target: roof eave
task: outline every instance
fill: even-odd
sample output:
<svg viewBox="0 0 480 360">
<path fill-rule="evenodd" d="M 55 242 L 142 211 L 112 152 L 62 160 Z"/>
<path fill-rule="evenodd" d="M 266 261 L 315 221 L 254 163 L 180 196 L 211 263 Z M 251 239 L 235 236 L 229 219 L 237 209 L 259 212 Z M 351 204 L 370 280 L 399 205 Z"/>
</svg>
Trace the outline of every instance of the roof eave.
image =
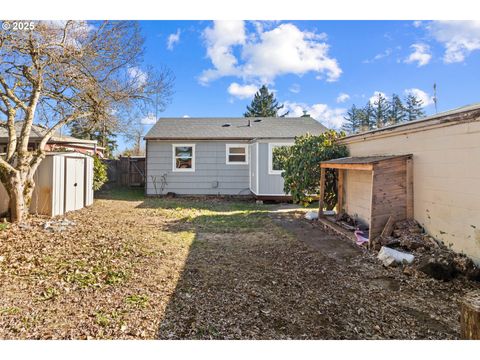
<svg viewBox="0 0 480 360">
<path fill-rule="evenodd" d="M 480 108 L 469 110 L 461 111 L 444 115 L 440 115 L 414 121 L 390 126 L 384 128 L 376 129 L 356 134 L 350 135 L 338 141 L 341 144 L 346 144 L 353 142 L 385 136 L 391 136 L 406 132 L 406 133 L 426 130 L 432 128 L 451 125 L 457 123 L 463 123 L 480 120 Z"/>
</svg>

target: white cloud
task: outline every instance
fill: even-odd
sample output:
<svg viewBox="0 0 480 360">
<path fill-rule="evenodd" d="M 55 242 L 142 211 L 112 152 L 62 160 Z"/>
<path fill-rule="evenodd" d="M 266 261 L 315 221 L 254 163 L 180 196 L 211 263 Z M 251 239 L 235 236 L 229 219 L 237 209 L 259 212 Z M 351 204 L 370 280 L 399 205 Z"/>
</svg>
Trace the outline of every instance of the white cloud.
<svg viewBox="0 0 480 360">
<path fill-rule="evenodd" d="M 204 30 L 203 35 L 205 39 L 207 48 L 207 55 L 213 64 L 214 68 L 203 72 L 199 79 L 200 83 L 205 84 L 220 77 L 239 74 L 237 67 L 237 59 L 233 53 L 233 46 L 245 44 L 246 38 L 244 21 L 214 21 L 213 27 L 208 27 Z"/>
<path fill-rule="evenodd" d="M 344 117 L 347 109 L 339 108 L 331 108 L 326 104 L 321 104 L 321 103 L 310 105 L 305 104 L 301 103 L 289 102 L 288 101 L 283 103 L 284 105 L 284 109 L 289 112 L 287 117 L 299 117 L 303 115 L 305 110 L 313 118 L 328 128 L 333 129 L 340 129 L 345 120 L 344 121 Z"/>
<path fill-rule="evenodd" d="M 281 24 L 265 32 L 262 26 L 256 26 L 257 34 L 247 34 L 243 21 L 232 22 L 228 21 L 215 21 L 213 28 L 209 27 L 204 31 L 207 48 L 207 55 L 212 62 L 213 68 L 203 72 L 199 79 L 200 83 L 204 84 L 224 76 L 235 76 L 248 81 L 256 81 L 264 83 L 272 83 L 277 76 L 288 74 L 302 75 L 308 72 L 313 72 L 325 76 L 327 81 L 334 81 L 338 79 L 342 72 L 336 59 L 328 56 L 329 45 L 325 41 L 326 35 L 321 33 L 302 31 L 292 24 L 288 23 Z M 240 55 L 235 55 L 234 47 Z"/>
<path fill-rule="evenodd" d="M 338 103 L 342 103 L 350 99 L 350 95 L 346 93 L 340 93 L 336 99 L 337 104 Z"/>
<path fill-rule="evenodd" d="M 474 51 L 480 50 L 480 21 L 433 21 L 425 26 L 435 40 L 443 44 L 445 48 L 444 62 L 448 63 L 463 62 L 470 53 Z"/>
<path fill-rule="evenodd" d="M 300 92 L 301 90 L 301 89 L 300 85 L 295 83 L 294 85 L 293 83 L 289 89 L 290 92 L 295 93 L 295 94 Z"/>
<path fill-rule="evenodd" d="M 183 118 L 190 118 L 190 116 L 188 115 L 183 115 Z"/>
<path fill-rule="evenodd" d="M 142 70 L 138 67 L 128 67 L 127 72 L 130 77 L 138 87 L 142 87 L 146 82 L 148 78 L 148 77 L 147 73 Z"/>
<path fill-rule="evenodd" d="M 430 52 L 430 47 L 426 44 L 421 43 L 417 43 L 410 46 L 413 50 L 413 52 L 405 59 L 405 63 L 412 63 L 416 62 L 418 67 L 424 66 L 425 65 L 429 63 L 432 57 L 431 53 Z"/>
<path fill-rule="evenodd" d="M 370 104 L 374 105 L 374 104 L 378 99 L 380 95 L 384 97 L 384 98 L 388 100 L 389 99 L 386 95 L 385 93 L 378 91 L 374 91 L 374 93 L 369 99 Z"/>
<path fill-rule="evenodd" d="M 412 89 L 407 89 L 404 91 L 405 95 L 409 95 L 409 94 L 413 95 L 422 101 L 422 106 L 425 107 L 433 104 L 434 103 L 433 98 L 433 96 L 431 96 L 425 92 L 419 89 L 415 88 L 410 88 Z"/>
<path fill-rule="evenodd" d="M 422 21 L 417 20 L 413 22 L 413 26 L 416 28 L 418 28 L 422 26 Z"/>
<path fill-rule="evenodd" d="M 376 55 L 371 59 L 367 59 L 362 62 L 364 63 L 372 63 L 374 62 L 390 56 L 392 53 L 392 49 L 389 48 L 384 51 Z"/>
<path fill-rule="evenodd" d="M 240 99 L 245 99 L 250 98 L 258 91 L 258 87 L 255 85 L 241 85 L 235 82 L 231 83 L 227 90 L 229 94 L 236 97 Z"/>
<path fill-rule="evenodd" d="M 167 49 L 169 50 L 173 50 L 175 44 L 179 43 L 180 39 L 181 32 L 180 29 L 177 29 L 176 33 L 173 33 L 168 36 L 167 43 Z"/>
<path fill-rule="evenodd" d="M 152 125 L 156 123 L 157 122 L 157 118 L 156 117 L 152 112 L 145 117 L 140 120 L 141 124 L 146 125 Z"/>
</svg>

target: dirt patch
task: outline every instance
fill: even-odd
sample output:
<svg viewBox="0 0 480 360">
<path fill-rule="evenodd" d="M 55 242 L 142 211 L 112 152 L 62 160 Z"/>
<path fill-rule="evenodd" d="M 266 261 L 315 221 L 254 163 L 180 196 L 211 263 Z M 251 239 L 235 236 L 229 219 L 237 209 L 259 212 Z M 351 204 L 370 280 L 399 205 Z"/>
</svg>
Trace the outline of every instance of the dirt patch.
<svg viewBox="0 0 480 360">
<path fill-rule="evenodd" d="M 339 236 L 328 229 L 320 230 L 315 222 L 304 220 L 304 212 L 274 213 L 270 215 L 274 222 L 295 235 L 296 238 L 319 251 L 325 256 L 340 260 L 347 261 L 353 257 L 360 255 L 363 249 L 357 246 L 347 239 Z"/>
<path fill-rule="evenodd" d="M 116 194 L 114 199 L 97 200 L 94 206 L 66 216 L 76 224 L 58 232 L 43 229 L 46 219 L 35 218 L 25 230 L 13 226 L 0 230 L 0 338 L 11 339 L 89 338 L 142 339 L 451 339 L 459 337 L 458 299 L 466 292 L 476 288 L 475 284 L 457 279 L 447 283 L 421 277 L 404 275 L 399 268 L 384 269 L 374 257 L 317 225 L 311 225 L 297 214 L 270 214 L 271 207 L 242 202 L 184 199 L 144 199 L 140 196 Z"/>
</svg>

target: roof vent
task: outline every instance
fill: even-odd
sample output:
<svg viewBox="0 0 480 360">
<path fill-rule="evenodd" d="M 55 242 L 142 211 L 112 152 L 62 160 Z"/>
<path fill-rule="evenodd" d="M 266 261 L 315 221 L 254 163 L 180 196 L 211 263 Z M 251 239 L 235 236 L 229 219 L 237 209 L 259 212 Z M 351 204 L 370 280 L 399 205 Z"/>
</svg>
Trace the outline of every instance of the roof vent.
<svg viewBox="0 0 480 360">
<path fill-rule="evenodd" d="M 232 125 L 228 123 L 225 124 L 223 124 L 222 127 L 229 127 Z"/>
<path fill-rule="evenodd" d="M 255 119 L 254 122 L 258 122 L 257 123 L 262 121 L 262 119 Z"/>
</svg>

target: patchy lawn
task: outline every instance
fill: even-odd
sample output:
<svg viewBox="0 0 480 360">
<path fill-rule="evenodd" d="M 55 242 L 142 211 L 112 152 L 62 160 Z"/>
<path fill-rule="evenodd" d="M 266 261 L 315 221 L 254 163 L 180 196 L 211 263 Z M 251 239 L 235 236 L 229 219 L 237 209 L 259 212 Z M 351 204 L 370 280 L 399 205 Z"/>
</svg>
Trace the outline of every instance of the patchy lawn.
<svg viewBox="0 0 480 360">
<path fill-rule="evenodd" d="M 35 218 L 28 230 L 12 226 L 0 228 L 0 338 L 144 338 L 148 339 L 211 338 L 227 339 L 344 338 L 360 339 L 383 338 L 457 338 L 459 333 L 458 298 L 477 285 L 459 280 L 448 283 L 406 276 L 398 269 L 384 269 L 369 253 L 364 253 L 347 241 L 313 227 L 297 215 L 270 212 L 274 207 L 239 201 L 195 199 L 143 199 L 142 191 L 124 191 L 112 190 L 96 201 L 93 207 L 66 216 L 77 224 L 58 232 L 42 227 L 47 219 Z"/>
</svg>

